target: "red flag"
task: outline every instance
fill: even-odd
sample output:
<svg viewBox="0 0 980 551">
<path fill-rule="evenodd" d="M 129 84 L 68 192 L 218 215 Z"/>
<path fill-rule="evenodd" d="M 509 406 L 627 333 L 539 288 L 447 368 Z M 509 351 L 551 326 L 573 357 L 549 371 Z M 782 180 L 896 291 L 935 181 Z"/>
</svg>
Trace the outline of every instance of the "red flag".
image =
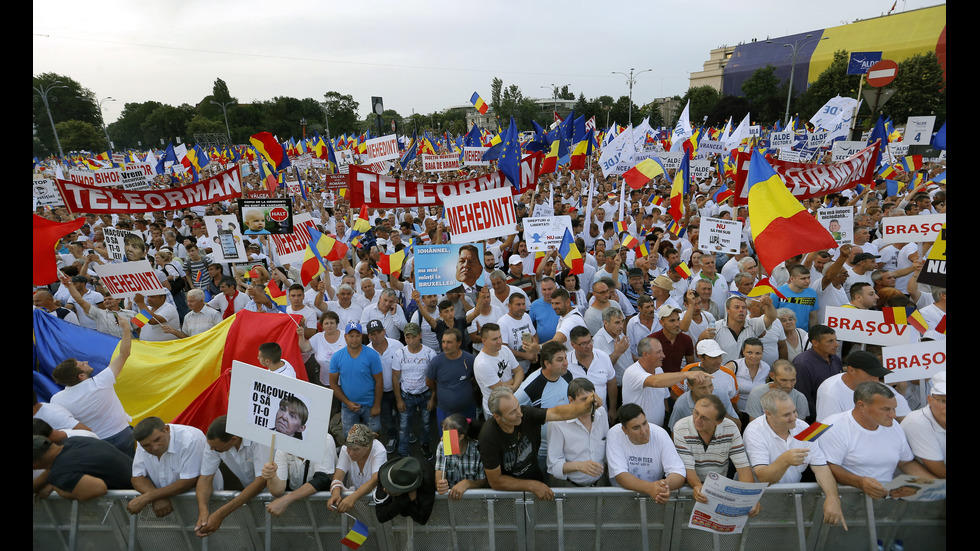
<svg viewBox="0 0 980 551">
<path fill-rule="evenodd" d="M 55 222 L 34 214 L 33 219 L 33 285 L 45 285 L 58 281 L 57 261 L 55 255 L 55 248 L 59 240 L 66 235 L 79 229 L 85 222 L 86 218 L 82 217 L 66 223 Z"/>
</svg>

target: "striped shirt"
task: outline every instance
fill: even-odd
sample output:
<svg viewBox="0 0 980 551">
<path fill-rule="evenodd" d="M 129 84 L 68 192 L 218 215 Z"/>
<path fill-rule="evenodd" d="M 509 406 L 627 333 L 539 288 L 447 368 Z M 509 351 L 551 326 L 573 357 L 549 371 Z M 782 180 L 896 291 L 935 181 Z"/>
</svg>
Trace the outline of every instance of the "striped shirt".
<svg viewBox="0 0 980 551">
<path fill-rule="evenodd" d="M 717 425 L 711 441 L 706 445 L 699 435 L 694 425 L 693 415 L 680 419 L 674 428 L 674 444 L 686 468 L 695 470 L 702 482 L 708 474 L 714 472 L 724 476 L 728 475 L 729 458 L 734 464 L 736 469 L 750 466 L 739 431 L 734 422 L 727 418 Z"/>
</svg>

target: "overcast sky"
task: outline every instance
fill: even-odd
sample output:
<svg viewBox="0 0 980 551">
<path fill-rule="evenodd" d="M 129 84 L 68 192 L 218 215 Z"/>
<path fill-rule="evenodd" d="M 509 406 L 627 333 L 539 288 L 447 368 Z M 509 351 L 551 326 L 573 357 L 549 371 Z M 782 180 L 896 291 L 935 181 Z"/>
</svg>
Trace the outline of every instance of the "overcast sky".
<svg viewBox="0 0 980 551">
<path fill-rule="evenodd" d="M 626 78 L 611 72 L 654 69 L 637 77 L 633 92 L 634 102 L 640 105 L 660 96 L 682 95 L 688 89 L 689 73 L 700 71 L 712 48 L 834 26 L 887 13 L 894 0 L 823 0 L 819 2 L 738 0 L 662 1 L 491 0 L 482 2 L 373 0 L 319 1 L 131 0 L 33 1 L 33 74 L 53 72 L 70 76 L 101 98 L 111 96 L 118 101 L 105 103 L 105 121 L 114 122 L 126 102 L 155 100 L 171 104 L 196 103 L 210 93 L 215 78 L 225 79 L 233 96 L 243 103 L 283 96 L 322 98 L 329 89 L 354 96 L 364 117 L 372 95 L 382 96 L 386 107 L 406 116 L 466 103 L 475 90 L 490 102 L 491 80 L 499 76 L 507 85 L 517 84 L 528 97 L 551 97 L 550 84 L 569 85 L 574 94 L 619 96 L 627 93 Z M 896 12 L 945 3 L 933 0 L 899 0 Z"/>
</svg>

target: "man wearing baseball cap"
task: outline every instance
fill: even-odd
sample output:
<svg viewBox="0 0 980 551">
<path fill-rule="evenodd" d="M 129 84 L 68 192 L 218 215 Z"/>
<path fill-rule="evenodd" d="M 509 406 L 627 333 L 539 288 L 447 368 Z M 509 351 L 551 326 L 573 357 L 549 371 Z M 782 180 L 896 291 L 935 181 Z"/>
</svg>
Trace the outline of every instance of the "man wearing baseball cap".
<svg viewBox="0 0 980 551">
<path fill-rule="evenodd" d="M 938 478 L 946 478 L 946 372 L 942 371 L 932 378 L 932 388 L 928 397 L 928 403 L 926 407 L 912 412 L 901 422 L 901 426 L 905 433 L 908 441 L 916 460 L 924 466 L 930 473 Z"/>
<path fill-rule="evenodd" d="M 362 327 L 358 322 L 351 320 L 345 328 L 344 335 L 347 346 L 331 356 L 329 381 L 336 398 L 341 402 L 342 425 L 345 435 L 355 423 L 366 423 L 374 432 L 380 432 L 380 414 L 383 389 L 383 370 L 380 356 L 375 350 L 362 346 Z"/>
<path fill-rule="evenodd" d="M 822 421 L 832 415 L 844 411 L 848 411 L 854 407 L 853 397 L 854 391 L 860 383 L 867 381 L 879 381 L 889 373 L 876 356 L 866 351 L 857 350 L 846 357 L 843 363 L 845 371 L 830 377 L 823 381 L 818 388 L 816 400 L 816 420 Z M 897 407 L 895 412 L 900 421 L 911 412 L 906 399 L 900 394 L 896 394 Z"/>
</svg>

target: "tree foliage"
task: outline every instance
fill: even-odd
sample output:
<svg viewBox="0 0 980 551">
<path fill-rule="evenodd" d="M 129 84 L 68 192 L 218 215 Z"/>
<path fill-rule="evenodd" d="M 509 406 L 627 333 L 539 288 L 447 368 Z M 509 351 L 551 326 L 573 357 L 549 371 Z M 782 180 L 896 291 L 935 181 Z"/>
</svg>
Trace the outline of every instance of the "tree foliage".
<svg viewBox="0 0 980 551">
<path fill-rule="evenodd" d="M 48 104 L 54 124 L 69 121 L 79 121 L 88 123 L 98 128 L 102 126 L 94 93 L 70 77 L 53 73 L 44 73 L 33 77 L 33 85 L 34 89 L 33 122 L 37 138 L 45 151 L 56 152 L 57 148 L 47 111 L 38 90 L 47 91 Z M 62 144 L 66 151 L 67 147 Z"/>
<path fill-rule="evenodd" d="M 883 113 L 892 117 L 897 122 L 905 121 L 909 116 L 921 116 L 933 114 L 937 116 L 937 129 L 946 119 L 946 92 L 941 67 L 934 52 L 930 52 L 908 58 L 900 63 L 895 81 L 887 87 L 897 89 L 896 94 L 883 106 Z"/>
<path fill-rule="evenodd" d="M 66 154 L 73 151 L 87 151 L 100 153 L 108 149 L 104 136 L 100 128 L 88 122 L 76 120 L 71 120 L 57 123 L 56 127 L 63 149 Z"/>
<path fill-rule="evenodd" d="M 357 112 L 359 105 L 350 94 L 344 94 L 334 91 L 327 91 L 324 96 L 326 105 L 327 117 L 329 121 L 330 131 L 332 135 L 338 135 L 344 133 L 357 133 L 360 125 L 360 120 Z"/>
<path fill-rule="evenodd" d="M 835 51 L 833 63 L 809 86 L 807 90 L 798 96 L 792 105 L 791 112 L 799 113 L 801 117 L 808 118 L 812 116 L 830 99 L 838 95 L 853 98 L 857 96 L 861 77 L 857 75 L 847 75 L 848 51 Z M 768 124 L 774 121 L 763 120 L 763 122 Z"/>
<path fill-rule="evenodd" d="M 690 100 L 689 118 L 692 125 L 696 126 L 701 124 L 704 119 L 721 99 L 720 93 L 714 88 L 707 85 L 690 88 L 681 99 L 675 119 L 678 118 L 687 104 Z M 708 120 L 708 124 L 715 124 L 717 121 Z"/>
<path fill-rule="evenodd" d="M 775 74 L 775 67 L 770 64 L 765 67 L 758 69 L 743 83 L 741 88 L 744 98 L 748 101 L 749 109 L 753 118 L 766 124 L 770 124 L 781 118 L 785 110 L 785 105 L 788 89 Z"/>
</svg>

